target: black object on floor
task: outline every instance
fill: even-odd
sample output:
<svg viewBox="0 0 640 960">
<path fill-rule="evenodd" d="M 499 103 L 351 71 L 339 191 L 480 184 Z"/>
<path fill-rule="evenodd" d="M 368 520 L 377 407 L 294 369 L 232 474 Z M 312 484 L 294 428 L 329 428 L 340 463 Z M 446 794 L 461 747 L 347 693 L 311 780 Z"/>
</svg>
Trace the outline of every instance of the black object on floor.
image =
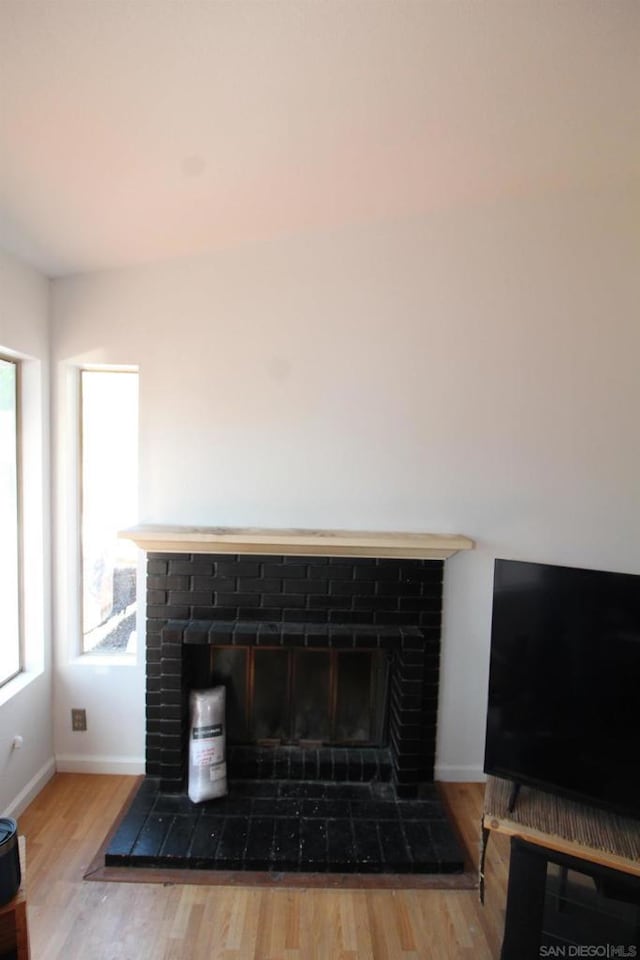
<svg viewBox="0 0 640 960">
<path fill-rule="evenodd" d="M 422 788 L 419 800 L 398 800 L 390 784 L 281 780 L 237 780 L 231 783 L 229 796 L 195 805 L 186 795 L 161 793 L 157 778 L 144 779 L 121 823 L 107 846 L 104 865 L 196 869 L 332 873 L 463 873 L 465 857 L 433 784 Z"/>
<path fill-rule="evenodd" d="M 541 956 L 580 956 L 635 957 L 640 929 L 640 878 L 587 859 L 578 858 L 512 836 L 504 935 L 500 960 L 537 960 Z"/>
</svg>

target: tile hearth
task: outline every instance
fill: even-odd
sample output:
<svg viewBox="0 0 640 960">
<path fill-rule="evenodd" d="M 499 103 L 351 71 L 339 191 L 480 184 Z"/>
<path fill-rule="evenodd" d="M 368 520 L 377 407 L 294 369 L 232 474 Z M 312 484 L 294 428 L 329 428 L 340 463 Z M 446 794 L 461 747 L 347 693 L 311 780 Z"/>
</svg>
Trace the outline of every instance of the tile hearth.
<svg viewBox="0 0 640 960">
<path fill-rule="evenodd" d="M 161 792 L 158 779 L 147 778 L 142 784 L 124 818 L 106 850 L 105 866 L 155 867 L 193 869 L 331 873 L 460 873 L 464 870 L 464 853 L 455 838 L 434 785 L 426 786 L 421 799 L 398 801 L 390 784 L 263 780 L 239 780 L 232 783 L 227 797 L 194 805 L 187 796 Z"/>
</svg>

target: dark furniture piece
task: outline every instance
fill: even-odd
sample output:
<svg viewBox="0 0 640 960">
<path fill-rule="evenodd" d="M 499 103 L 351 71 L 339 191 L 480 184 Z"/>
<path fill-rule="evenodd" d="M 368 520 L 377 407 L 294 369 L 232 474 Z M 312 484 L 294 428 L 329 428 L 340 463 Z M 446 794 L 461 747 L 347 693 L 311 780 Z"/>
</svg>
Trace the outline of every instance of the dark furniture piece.
<svg viewBox="0 0 640 960">
<path fill-rule="evenodd" d="M 485 845 L 493 831 L 511 837 L 511 851 L 504 934 L 501 960 L 538 960 L 542 956 L 581 956 L 632 957 L 638 955 L 640 946 L 640 821 L 616 816 L 607 812 L 526 787 L 522 788 L 515 808 L 510 805 L 512 784 L 499 778 L 488 777 L 482 826 L 483 842 L 480 867 L 480 890 L 483 897 Z M 596 949 L 591 955 L 580 951 L 579 947 Z"/>
<path fill-rule="evenodd" d="M 542 956 L 571 955 L 568 947 L 609 948 L 609 953 L 593 952 L 593 956 L 610 956 L 631 957 L 635 955 L 630 948 L 638 946 L 640 930 L 640 878 L 582 859 L 573 857 L 512 836 L 505 924 L 501 960 L 538 960 Z M 582 877 L 593 880 L 592 892 L 585 888 L 582 901 L 568 890 L 568 871 L 574 871 Z M 548 868 L 552 863 L 560 868 L 556 877 L 550 877 Z M 621 910 L 607 912 L 607 904 L 627 905 Z M 552 948 L 563 949 L 561 954 L 554 953 Z"/>
</svg>

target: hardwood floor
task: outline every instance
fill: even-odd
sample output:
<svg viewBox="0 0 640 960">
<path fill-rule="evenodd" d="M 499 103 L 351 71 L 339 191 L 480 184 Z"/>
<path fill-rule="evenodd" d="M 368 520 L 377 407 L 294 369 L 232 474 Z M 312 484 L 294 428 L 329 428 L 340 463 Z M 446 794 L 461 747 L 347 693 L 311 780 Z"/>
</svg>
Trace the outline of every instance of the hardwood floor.
<svg viewBox="0 0 640 960">
<path fill-rule="evenodd" d="M 509 847 L 504 838 L 492 838 L 487 858 L 486 906 L 480 906 L 477 890 L 347 889 L 343 890 L 293 887 L 218 886 L 84 881 L 83 876 L 133 785 L 133 777 L 57 774 L 19 819 L 19 829 L 27 838 L 27 887 L 32 960 L 292 960 L 466 960 L 493 960 L 499 956 L 504 913 Z M 478 784 L 447 784 L 444 791 L 467 846 L 477 864 L 483 786 Z"/>
</svg>

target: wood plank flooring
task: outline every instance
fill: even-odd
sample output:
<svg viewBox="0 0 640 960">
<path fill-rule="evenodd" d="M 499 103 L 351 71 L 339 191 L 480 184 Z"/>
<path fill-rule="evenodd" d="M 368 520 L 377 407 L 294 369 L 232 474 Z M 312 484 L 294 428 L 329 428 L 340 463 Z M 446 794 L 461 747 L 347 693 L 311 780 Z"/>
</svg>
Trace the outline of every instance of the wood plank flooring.
<svg viewBox="0 0 640 960">
<path fill-rule="evenodd" d="M 19 829 L 27 838 L 27 880 L 28 914 L 33 960 L 241 960 L 440 960 L 494 960 L 499 956 L 504 916 L 509 847 L 506 838 L 492 838 L 487 858 L 486 906 L 480 906 L 477 890 L 366 889 L 332 889 L 289 887 L 216 886 L 84 881 L 83 876 L 135 782 L 132 777 L 57 774 L 19 819 Z M 467 847 L 477 864 L 483 788 L 481 784 L 447 784 L 443 790 Z"/>
</svg>

